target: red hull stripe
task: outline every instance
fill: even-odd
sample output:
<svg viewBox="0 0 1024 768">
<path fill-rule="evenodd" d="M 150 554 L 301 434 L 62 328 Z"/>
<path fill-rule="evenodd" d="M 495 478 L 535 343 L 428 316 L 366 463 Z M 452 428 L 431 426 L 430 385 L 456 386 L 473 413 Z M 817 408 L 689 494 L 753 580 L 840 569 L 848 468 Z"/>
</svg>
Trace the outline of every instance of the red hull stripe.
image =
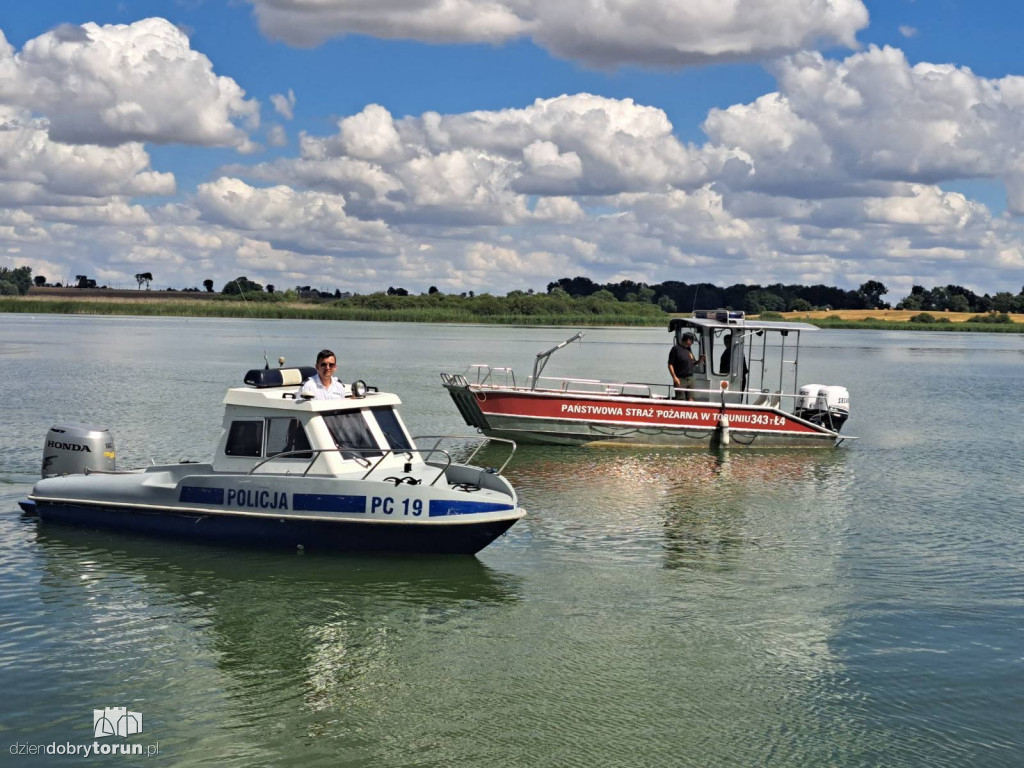
<svg viewBox="0 0 1024 768">
<path fill-rule="evenodd" d="M 483 400 L 478 393 L 477 404 L 484 414 L 585 422 L 613 423 L 627 425 L 712 429 L 717 426 L 721 408 L 708 404 L 686 405 L 679 401 L 662 400 L 647 403 L 639 402 L 626 403 L 599 399 L 567 398 L 559 396 L 527 395 L 487 391 Z M 726 409 L 731 429 L 817 434 L 821 431 L 777 411 L 728 405 Z"/>
</svg>

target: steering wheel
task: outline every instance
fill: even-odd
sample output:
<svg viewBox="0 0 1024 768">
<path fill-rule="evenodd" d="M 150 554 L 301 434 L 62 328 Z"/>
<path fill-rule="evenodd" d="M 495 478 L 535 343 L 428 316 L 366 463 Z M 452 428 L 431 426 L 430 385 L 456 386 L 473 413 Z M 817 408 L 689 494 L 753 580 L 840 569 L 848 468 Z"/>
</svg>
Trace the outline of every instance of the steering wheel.
<svg viewBox="0 0 1024 768">
<path fill-rule="evenodd" d="M 394 482 L 396 487 L 402 484 L 417 485 L 421 484 L 422 480 L 410 476 L 398 477 L 391 476 L 384 478 L 385 482 L 389 481 Z"/>
</svg>

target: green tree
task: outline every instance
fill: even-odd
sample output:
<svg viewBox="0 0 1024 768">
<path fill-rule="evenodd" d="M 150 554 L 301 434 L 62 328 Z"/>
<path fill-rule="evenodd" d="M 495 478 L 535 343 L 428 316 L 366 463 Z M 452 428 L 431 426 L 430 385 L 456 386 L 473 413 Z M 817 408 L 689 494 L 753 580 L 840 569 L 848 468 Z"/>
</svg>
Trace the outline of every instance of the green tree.
<svg viewBox="0 0 1024 768">
<path fill-rule="evenodd" d="M 0 282 L 8 283 L 14 286 L 15 292 L 8 295 L 25 295 L 28 291 L 32 283 L 31 268 L 27 266 L 23 266 L 14 269 L 10 269 L 6 267 L 0 267 Z"/>
<path fill-rule="evenodd" d="M 657 304 L 664 312 L 669 313 L 676 312 L 677 309 L 676 304 L 668 295 L 662 295 L 658 300 Z"/>
<path fill-rule="evenodd" d="M 888 289 L 882 282 L 871 280 L 862 284 L 859 288 L 857 292 L 864 302 L 865 308 L 874 309 L 882 308 L 883 304 L 881 297 L 888 293 Z"/>
<path fill-rule="evenodd" d="M 744 307 L 745 311 L 751 314 L 760 314 L 764 312 L 780 312 L 785 311 L 785 302 L 781 297 L 771 292 L 764 290 L 756 290 L 749 292 L 744 300 Z"/>
<path fill-rule="evenodd" d="M 949 303 L 949 309 L 953 312 L 967 312 L 971 311 L 970 303 L 966 297 L 958 294 L 951 297 Z"/>
<path fill-rule="evenodd" d="M 44 275 L 37 275 L 33 280 L 36 287 L 42 287 L 46 285 L 47 280 Z"/>
<path fill-rule="evenodd" d="M 240 276 L 227 283 L 220 293 L 227 295 L 237 295 L 241 293 L 263 292 L 263 285 L 250 280 L 244 276 Z"/>
<path fill-rule="evenodd" d="M 1017 311 L 1017 297 L 1013 296 L 1010 292 L 998 292 L 992 298 L 992 306 L 995 311 L 1000 312 L 1013 312 Z"/>
<path fill-rule="evenodd" d="M 213 292 L 214 288 L 214 281 L 211 279 L 207 279 L 203 281 L 203 285 L 207 293 L 208 292 Z"/>
<path fill-rule="evenodd" d="M 798 312 L 807 312 L 812 310 L 813 306 L 806 299 L 800 298 L 795 298 L 790 304 L 789 311 Z"/>
</svg>

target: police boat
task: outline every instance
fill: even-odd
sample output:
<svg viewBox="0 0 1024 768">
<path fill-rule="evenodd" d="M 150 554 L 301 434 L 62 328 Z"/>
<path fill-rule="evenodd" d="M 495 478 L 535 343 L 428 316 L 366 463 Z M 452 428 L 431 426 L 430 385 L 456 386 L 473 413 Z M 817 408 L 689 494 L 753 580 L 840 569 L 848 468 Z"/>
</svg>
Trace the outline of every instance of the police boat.
<svg viewBox="0 0 1024 768">
<path fill-rule="evenodd" d="M 182 463 L 129 470 L 117 469 L 113 436 L 105 427 L 54 425 L 45 437 L 41 479 L 20 507 L 43 520 L 173 536 L 218 543 L 259 544 L 310 551 L 476 554 L 525 515 L 509 482 L 501 474 L 516 448 L 514 442 L 497 438 L 441 436 L 411 438 L 398 412 L 399 397 L 356 381 L 348 398 L 331 400 L 303 399 L 300 384 L 316 372 L 310 367 L 250 370 L 244 377 L 245 386 L 227 389 L 222 433 L 212 463 Z M 509 452 L 500 468 L 484 468 L 470 463 L 487 443 L 499 443 Z"/>
</svg>

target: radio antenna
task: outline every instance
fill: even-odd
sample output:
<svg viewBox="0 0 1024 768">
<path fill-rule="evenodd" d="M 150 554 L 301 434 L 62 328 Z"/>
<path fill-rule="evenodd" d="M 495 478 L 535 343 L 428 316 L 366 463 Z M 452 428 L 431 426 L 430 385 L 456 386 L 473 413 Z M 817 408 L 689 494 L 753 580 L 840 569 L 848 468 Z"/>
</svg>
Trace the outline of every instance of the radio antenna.
<svg viewBox="0 0 1024 768">
<path fill-rule="evenodd" d="M 237 277 L 233 281 L 239 290 L 239 293 L 254 325 L 254 329 L 259 340 L 263 351 L 263 355 L 265 362 L 265 369 L 269 369 L 270 367 L 266 348 L 258 329 L 258 324 L 256 323 L 256 319 L 246 298 L 243 287 L 239 282 Z"/>
<path fill-rule="evenodd" d="M 695 288 L 692 311 L 696 311 L 697 299 L 699 291 L 699 283 Z"/>
</svg>

